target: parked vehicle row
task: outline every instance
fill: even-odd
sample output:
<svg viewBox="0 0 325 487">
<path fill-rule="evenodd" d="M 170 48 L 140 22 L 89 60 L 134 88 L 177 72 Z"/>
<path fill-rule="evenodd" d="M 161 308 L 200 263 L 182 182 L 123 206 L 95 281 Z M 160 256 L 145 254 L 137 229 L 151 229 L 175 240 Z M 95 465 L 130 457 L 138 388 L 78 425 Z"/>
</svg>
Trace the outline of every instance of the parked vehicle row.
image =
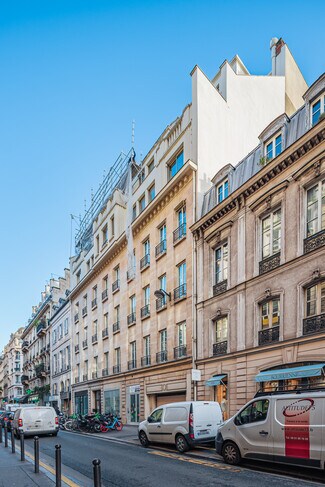
<svg viewBox="0 0 325 487">
<path fill-rule="evenodd" d="M 57 436 L 59 428 L 59 424 L 58 417 L 53 407 L 41 406 L 29 406 L 31 407 L 19 408 L 15 411 L 12 426 L 16 437 L 20 437 L 20 434 L 23 432 L 25 436 L 38 434 L 50 434 L 54 436 Z"/>
<path fill-rule="evenodd" d="M 76 418 L 62 420 L 60 427 L 68 431 L 76 431 L 92 433 L 107 432 L 110 430 L 115 430 L 119 431 L 123 429 L 123 424 L 120 417 L 114 416 L 110 414 L 101 414 L 97 413 L 83 416 L 80 414 L 75 417 Z"/>
</svg>

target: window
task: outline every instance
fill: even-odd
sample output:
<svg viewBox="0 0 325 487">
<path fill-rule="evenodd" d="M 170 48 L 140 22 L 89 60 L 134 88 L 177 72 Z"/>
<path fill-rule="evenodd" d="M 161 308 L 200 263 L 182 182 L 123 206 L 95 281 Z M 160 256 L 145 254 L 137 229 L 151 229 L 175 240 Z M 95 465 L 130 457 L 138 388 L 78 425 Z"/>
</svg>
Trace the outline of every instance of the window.
<svg viewBox="0 0 325 487">
<path fill-rule="evenodd" d="M 139 212 L 141 213 L 145 208 L 145 195 L 143 195 L 139 200 Z"/>
<path fill-rule="evenodd" d="M 98 322 L 96 319 L 93 323 L 93 334 L 96 335 L 97 335 L 98 329 Z"/>
<path fill-rule="evenodd" d="M 225 281 L 228 277 L 228 245 L 227 243 L 214 250 L 215 256 L 215 284 Z"/>
<path fill-rule="evenodd" d="M 135 363 L 136 361 L 136 341 L 134 341 L 130 343 L 130 360 Z"/>
<path fill-rule="evenodd" d="M 319 120 L 321 116 L 325 111 L 325 96 L 322 96 L 316 101 L 312 104 L 311 109 L 311 114 L 312 126 L 316 124 Z"/>
<path fill-rule="evenodd" d="M 163 225 L 159 228 L 159 240 L 161 244 L 163 242 L 166 241 L 166 226 L 165 224 Z"/>
<path fill-rule="evenodd" d="M 148 201 L 151 202 L 155 197 L 155 184 L 153 184 L 148 190 Z"/>
<path fill-rule="evenodd" d="M 96 253 L 99 254 L 99 250 L 100 246 L 99 241 L 99 235 L 97 235 L 96 238 Z"/>
<path fill-rule="evenodd" d="M 148 238 L 143 244 L 144 255 L 147 256 L 145 255 L 150 255 L 150 241 Z"/>
<path fill-rule="evenodd" d="M 134 295 L 133 294 L 130 298 L 130 312 L 131 314 L 135 314 L 136 312 L 136 296 Z"/>
<path fill-rule="evenodd" d="M 136 219 L 137 214 L 136 209 L 136 204 L 134 204 L 132 210 L 132 221 Z"/>
<path fill-rule="evenodd" d="M 115 280 L 118 281 L 119 281 L 120 277 L 120 268 L 118 265 L 114 270 L 115 276 Z"/>
<path fill-rule="evenodd" d="M 79 270 L 76 275 L 77 283 L 78 284 L 80 282 L 81 278 L 81 270 Z"/>
<path fill-rule="evenodd" d="M 68 319 L 67 317 L 64 321 L 64 331 L 65 335 L 67 335 L 69 331 L 68 320 Z"/>
<path fill-rule="evenodd" d="M 103 278 L 103 291 L 109 290 L 108 289 L 108 276 L 105 276 L 104 280 Z"/>
<path fill-rule="evenodd" d="M 62 322 L 59 326 L 58 331 L 59 329 L 59 339 L 61 339 L 63 335 L 63 331 Z"/>
<path fill-rule="evenodd" d="M 115 316 L 116 322 L 119 322 L 120 320 L 120 305 L 117 305 L 115 308 Z"/>
<path fill-rule="evenodd" d="M 160 277 L 159 278 L 159 289 L 161 289 L 166 292 L 166 274 L 165 274 Z"/>
<path fill-rule="evenodd" d="M 306 316 L 308 317 L 325 313 L 325 282 L 322 282 L 306 289 Z"/>
<path fill-rule="evenodd" d="M 144 338 L 144 355 L 145 357 L 149 357 L 150 355 L 150 335 L 149 335 L 145 337 Z"/>
<path fill-rule="evenodd" d="M 229 185 L 228 180 L 226 180 L 217 186 L 217 193 L 218 203 L 222 202 L 222 201 L 228 197 L 229 193 Z"/>
<path fill-rule="evenodd" d="M 144 302 L 144 306 L 148 306 L 150 303 L 150 285 L 146 286 L 143 290 Z"/>
<path fill-rule="evenodd" d="M 278 135 L 274 137 L 271 141 L 267 142 L 265 148 L 265 156 L 267 161 L 268 161 L 279 155 L 282 151 L 282 134 L 278 134 Z"/>
<path fill-rule="evenodd" d="M 91 271 L 90 270 L 90 259 L 89 259 L 86 264 L 87 268 L 87 272 Z"/>
<path fill-rule="evenodd" d="M 183 206 L 177 213 L 178 226 L 181 227 L 182 225 L 186 225 L 186 206 Z"/>
<path fill-rule="evenodd" d="M 160 331 L 160 351 L 166 351 L 167 349 L 167 329 L 162 329 L 164 330 Z"/>
<path fill-rule="evenodd" d="M 170 179 L 175 176 L 180 169 L 181 169 L 184 164 L 184 159 L 183 152 L 179 153 L 181 154 L 178 154 L 169 167 L 169 179 Z"/>
<path fill-rule="evenodd" d="M 105 330 L 108 329 L 108 313 L 105 313 L 104 316 L 104 328 Z"/>
<path fill-rule="evenodd" d="M 275 298 L 271 300 L 261 304 L 261 330 L 266 329 L 274 326 L 278 326 L 280 323 L 280 298 Z"/>
<path fill-rule="evenodd" d="M 106 224 L 102 231 L 102 236 L 103 246 L 108 240 L 108 227 Z"/>
<path fill-rule="evenodd" d="M 223 317 L 218 319 L 217 319 L 215 323 L 215 333 L 216 343 L 227 341 L 228 335 L 228 319 L 227 317 Z"/>
<path fill-rule="evenodd" d="M 138 174 L 139 185 L 141 185 L 145 178 L 145 172 L 144 167 Z"/>
<path fill-rule="evenodd" d="M 113 238 L 115 234 L 115 220 L 113 215 L 111 218 L 111 237 Z"/>
<path fill-rule="evenodd" d="M 235 424 L 238 426 L 251 423 L 265 421 L 267 417 L 269 402 L 267 399 L 254 401 L 250 404 L 242 411 L 236 416 L 235 420 Z"/>
<path fill-rule="evenodd" d="M 181 286 L 185 285 L 186 287 L 186 262 L 184 262 L 179 265 L 178 266 L 178 285 Z"/>
<path fill-rule="evenodd" d="M 158 409 L 154 411 L 153 412 L 149 417 L 148 420 L 149 423 L 160 423 L 162 418 L 163 410 L 164 409 Z"/>
<path fill-rule="evenodd" d="M 94 286 L 92 290 L 93 300 L 97 299 L 97 286 Z"/>
<path fill-rule="evenodd" d="M 119 347 L 115 349 L 115 362 L 117 366 L 120 366 L 121 362 L 121 352 L 120 347 Z"/>
<path fill-rule="evenodd" d="M 109 354 L 110 353 L 106 352 L 104 354 L 104 367 L 108 372 L 109 364 Z"/>
<path fill-rule="evenodd" d="M 281 248 L 281 208 L 272 213 L 262 220 L 262 259 L 267 258 L 279 252 Z"/>
<path fill-rule="evenodd" d="M 325 230 L 325 180 L 319 182 L 307 191 L 307 237 L 308 237 L 322 230 Z"/>
<path fill-rule="evenodd" d="M 177 336 L 178 346 L 185 346 L 186 344 L 186 322 L 184 322 L 177 325 Z"/>
<path fill-rule="evenodd" d="M 154 167 L 154 162 L 153 160 L 148 164 L 147 168 L 148 166 L 148 174 L 149 174 L 153 171 Z"/>
</svg>

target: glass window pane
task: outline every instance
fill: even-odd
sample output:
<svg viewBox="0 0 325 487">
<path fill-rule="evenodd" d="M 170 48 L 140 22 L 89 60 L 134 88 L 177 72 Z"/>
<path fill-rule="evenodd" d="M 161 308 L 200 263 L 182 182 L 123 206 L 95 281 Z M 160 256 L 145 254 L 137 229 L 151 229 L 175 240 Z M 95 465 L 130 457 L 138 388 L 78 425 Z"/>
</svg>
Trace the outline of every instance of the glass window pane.
<svg viewBox="0 0 325 487">
<path fill-rule="evenodd" d="M 275 140 L 275 156 L 279 155 L 282 151 L 282 135 L 279 135 Z"/>
<path fill-rule="evenodd" d="M 226 198 L 228 196 L 229 192 L 229 186 L 228 181 L 225 181 L 224 186 L 224 197 Z"/>
<path fill-rule="evenodd" d="M 269 143 L 266 147 L 266 155 L 267 159 L 272 159 L 273 157 L 273 142 Z"/>
<path fill-rule="evenodd" d="M 312 125 L 313 125 L 318 122 L 320 116 L 321 110 L 321 103 L 319 99 L 313 106 L 312 104 Z"/>
<path fill-rule="evenodd" d="M 314 234 L 318 232 L 318 185 L 317 185 L 307 191 L 307 237 Z"/>
</svg>

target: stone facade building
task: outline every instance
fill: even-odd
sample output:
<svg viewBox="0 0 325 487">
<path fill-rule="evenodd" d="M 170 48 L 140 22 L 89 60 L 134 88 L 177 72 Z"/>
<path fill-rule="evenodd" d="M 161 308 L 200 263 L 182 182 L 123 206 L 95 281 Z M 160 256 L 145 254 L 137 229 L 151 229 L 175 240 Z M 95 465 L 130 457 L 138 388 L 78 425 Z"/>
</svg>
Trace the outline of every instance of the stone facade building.
<svg viewBox="0 0 325 487">
<path fill-rule="evenodd" d="M 11 334 L 10 339 L 5 349 L 5 353 L 7 357 L 8 381 L 8 402 L 11 403 L 18 402 L 23 395 L 23 387 L 21 382 L 22 368 L 21 338 L 24 328 L 20 327 L 15 333 Z"/>
<path fill-rule="evenodd" d="M 196 363 L 202 374 L 202 381 L 198 382 L 197 399 L 218 399 L 223 405 L 225 416 L 232 415 L 261 388 L 267 390 L 324 385 L 325 347 L 325 137 L 325 74 L 305 92 L 303 106 L 292 116 L 280 115 L 262 131 L 259 146 L 234 167 L 229 165 L 218 171 L 214 179 L 214 187 L 205 195 L 202 216 L 192 228 L 194 234 L 197 282 L 193 291 L 196 296 L 197 343 L 196 347 L 197 359 Z M 223 180 L 229 183 L 229 196 L 218 203 L 218 188 Z"/>
</svg>

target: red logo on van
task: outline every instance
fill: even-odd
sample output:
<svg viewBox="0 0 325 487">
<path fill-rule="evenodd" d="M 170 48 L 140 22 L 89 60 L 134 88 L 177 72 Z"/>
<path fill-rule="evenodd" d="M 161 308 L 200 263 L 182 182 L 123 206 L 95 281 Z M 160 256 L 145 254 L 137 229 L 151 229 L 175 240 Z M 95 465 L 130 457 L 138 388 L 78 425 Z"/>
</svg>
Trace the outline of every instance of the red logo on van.
<svg viewBox="0 0 325 487">
<path fill-rule="evenodd" d="M 310 434 L 309 430 L 310 424 L 310 410 L 314 408 L 314 400 L 307 398 L 301 398 L 284 407 L 283 412 L 285 419 L 284 437 L 285 441 L 285 455 L 289 457 L 301 458 L 310 459 Z"/>
<path fill-rule="evenodd" d="M 288 418 L 292 418 L 307 413 L 314 405 L 314 400 L 307 398 L 308 399 L 303 398 L 305 399 L 300 399 L 285 407 L 283 411 L 283 415 Z"/>
</svg>

